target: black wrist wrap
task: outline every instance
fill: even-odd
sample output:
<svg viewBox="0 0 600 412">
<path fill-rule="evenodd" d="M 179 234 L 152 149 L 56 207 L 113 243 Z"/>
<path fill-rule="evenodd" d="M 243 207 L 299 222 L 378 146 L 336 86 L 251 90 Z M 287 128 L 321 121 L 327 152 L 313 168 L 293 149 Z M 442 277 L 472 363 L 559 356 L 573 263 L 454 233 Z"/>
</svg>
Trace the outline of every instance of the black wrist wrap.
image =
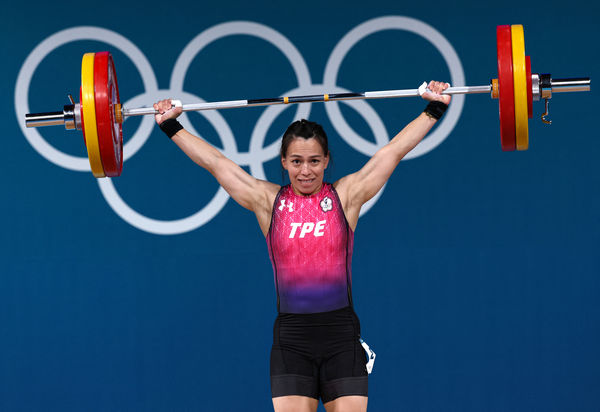
<svg viewBox="0 0 600 412">
<path fill-rule="evenodd" d="M 183 129 L 183 126 L 175 119 L 168 119 L 163 122 L 159 126 L 162 131 L 171 139 L 176 133 L 182 129 Z"/>
<path fill-rule="evenodd" d="M 442 102 L 438 101 L 431 101 L 426 107 L 424 111 L 427 115 L 437 120 L 439 120 L 447 109 L 448 105 Z"/>
</svg>

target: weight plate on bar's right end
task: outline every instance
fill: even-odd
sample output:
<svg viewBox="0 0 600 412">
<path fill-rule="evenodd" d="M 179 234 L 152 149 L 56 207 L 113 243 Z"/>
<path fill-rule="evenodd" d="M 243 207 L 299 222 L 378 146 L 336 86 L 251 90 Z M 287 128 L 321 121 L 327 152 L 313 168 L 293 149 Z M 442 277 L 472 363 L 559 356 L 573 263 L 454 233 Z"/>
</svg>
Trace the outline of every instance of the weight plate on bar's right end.
<svg viewBox="0 0 600 412">
<path fill-rule="evenodd" d="M 499 102 L 500 133 L 502 150 L 507 151 L 514 151 L 516 148 L 515 125 L 515 117 L 513 76 L 512 47 L 511 29 L 509 25 L 497 26 L 497 50 L 498 72 Z"/>
<path fill-rule="evenodd" d="M 95 107 L 94 78 L 94 67 L 95 53 L 85 53 L 82 59 L 81 96 L 82 118 L 82 126 L 92 173 L 97 178 L 105 177 L 106 175 L 103 168 L 98 140 Z"/>
<path fill-rule="evenodd" d="M 528 115 L 530 119 L 533 117 L 533 87 L 532 82 L 531 63 L 530 56 L 526 56 L 526 67 L 527 93 Z"/>
<path fill-rule="evenodd" d="M 512 43 L 513 65 L 514 88 L 515 110 L 515 119 L 516 141 L 517 150 L 527 150 L 529 145 L 528 132 L 528 112 L 527 89 L 526 61 L 525 54 L 524 34 L 522 25 L 511 25 L 511 31 Z"/>
<path fill-rule="evenodd" d="M 119 103 L 119 98 L 113 59 L 109 52 L 99 52 L 95 54 L 94 69 L 94 85 L 95 93 L 98 139 L 103 166 L 106 176 L 111 177 L 115 177 L 121 175 L 123 158 L 122 153 L 122 131 L 121 124 L 116 122 L 114 109 L 114 105 Z"/>
</svg>

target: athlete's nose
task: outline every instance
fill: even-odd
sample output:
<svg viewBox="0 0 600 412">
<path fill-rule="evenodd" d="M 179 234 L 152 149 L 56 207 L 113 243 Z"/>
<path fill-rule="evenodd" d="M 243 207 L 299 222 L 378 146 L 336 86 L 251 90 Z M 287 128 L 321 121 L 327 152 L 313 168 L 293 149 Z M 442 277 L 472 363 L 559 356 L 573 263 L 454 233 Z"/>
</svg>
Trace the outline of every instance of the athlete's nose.
<svg viewBox="0 0 600 412">
<path fill-rule="evenodd" d="M 307 175 L 311 173 L 310 172 L 309 167 L 307 163 L 303 163 L 301 168 L 301 172 L 303 175 Z"/>
</svg>

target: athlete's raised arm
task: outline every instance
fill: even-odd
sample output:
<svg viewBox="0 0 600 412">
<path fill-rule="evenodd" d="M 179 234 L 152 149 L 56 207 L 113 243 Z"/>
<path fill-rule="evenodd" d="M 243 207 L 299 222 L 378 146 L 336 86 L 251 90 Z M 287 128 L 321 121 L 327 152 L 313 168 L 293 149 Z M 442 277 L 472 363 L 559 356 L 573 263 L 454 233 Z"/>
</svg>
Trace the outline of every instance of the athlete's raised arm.
<svg viewBox="0 0 600 412">
<path fill-rule="evenodd" d="M 158 125 L 168 134 L 174 133 L 171 138 L 185 153 L 191 160 L 211 173 L 235 201 L 245 208 L 253 211 L 256 215 L 263 233 L 266 234 L 270 223 L 272 206 L 280 186 L 269 182 L 257 179 L 253 177 L 211 145 L 202 139 L 186 131 L 174 120 L 182 113 L 181 107 L 172 107 L 171 99 L 167 99 L 154 103 L 154 108 L 160 112 L 154 117 Z"/>
<path fill-rule="evenodd" d="M 415 147 L 427 134 L 438 120 L 430 114 L 424 112 L 405 127 L 386 145 L 377 151 L 369 161 L 357 172 L 344 177 L 337 181 L 334 185 L 339 195 L 348 221 L 353 230 L 356 226 L 361 206 L 374 196 L 382 187 L 383 187 L 403 157 Z M 442 91 L 449 87 L 448 83 L 432 81 L 428 86 L 431 91 L 423 94 L 423 98 L 431 102 L 440 102 L 447 106 L 451 99 L 451 95 L 441 95 Z"/>
</svg>

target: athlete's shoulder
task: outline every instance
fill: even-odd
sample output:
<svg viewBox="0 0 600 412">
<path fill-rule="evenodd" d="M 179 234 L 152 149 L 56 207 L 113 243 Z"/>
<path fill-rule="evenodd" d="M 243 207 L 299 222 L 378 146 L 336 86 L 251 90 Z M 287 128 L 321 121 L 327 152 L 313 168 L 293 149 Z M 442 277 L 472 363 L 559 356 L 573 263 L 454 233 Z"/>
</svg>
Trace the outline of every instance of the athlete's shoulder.
<svg viewBox="0 0 600 412">
<path fill-rule="evenodd" d="M 259 180 L 259 184 L 263 187 L 263 189 L 271 193 L 273 193 L 277 194 L 282 188 L 283 187 L 279 185 L 265 180 Z"/>
<path fill-rule="evenodd" d="M 264 208 L 270 212 L 278 194 L 281 190 L 281 186 L 264 180 L 257 179 L 257 187 L 260 198 L 258 202 L 261 208 Z"/>
<path fill-rule="evenodd" d="M 286 184 L 288 185 L 279 186 L 279 189 L 277 194 L 278 198 L 280 196 L 290 195 L 288 194 L 293 193 L 293 191 L 290 184 Z"/>
</svg>

